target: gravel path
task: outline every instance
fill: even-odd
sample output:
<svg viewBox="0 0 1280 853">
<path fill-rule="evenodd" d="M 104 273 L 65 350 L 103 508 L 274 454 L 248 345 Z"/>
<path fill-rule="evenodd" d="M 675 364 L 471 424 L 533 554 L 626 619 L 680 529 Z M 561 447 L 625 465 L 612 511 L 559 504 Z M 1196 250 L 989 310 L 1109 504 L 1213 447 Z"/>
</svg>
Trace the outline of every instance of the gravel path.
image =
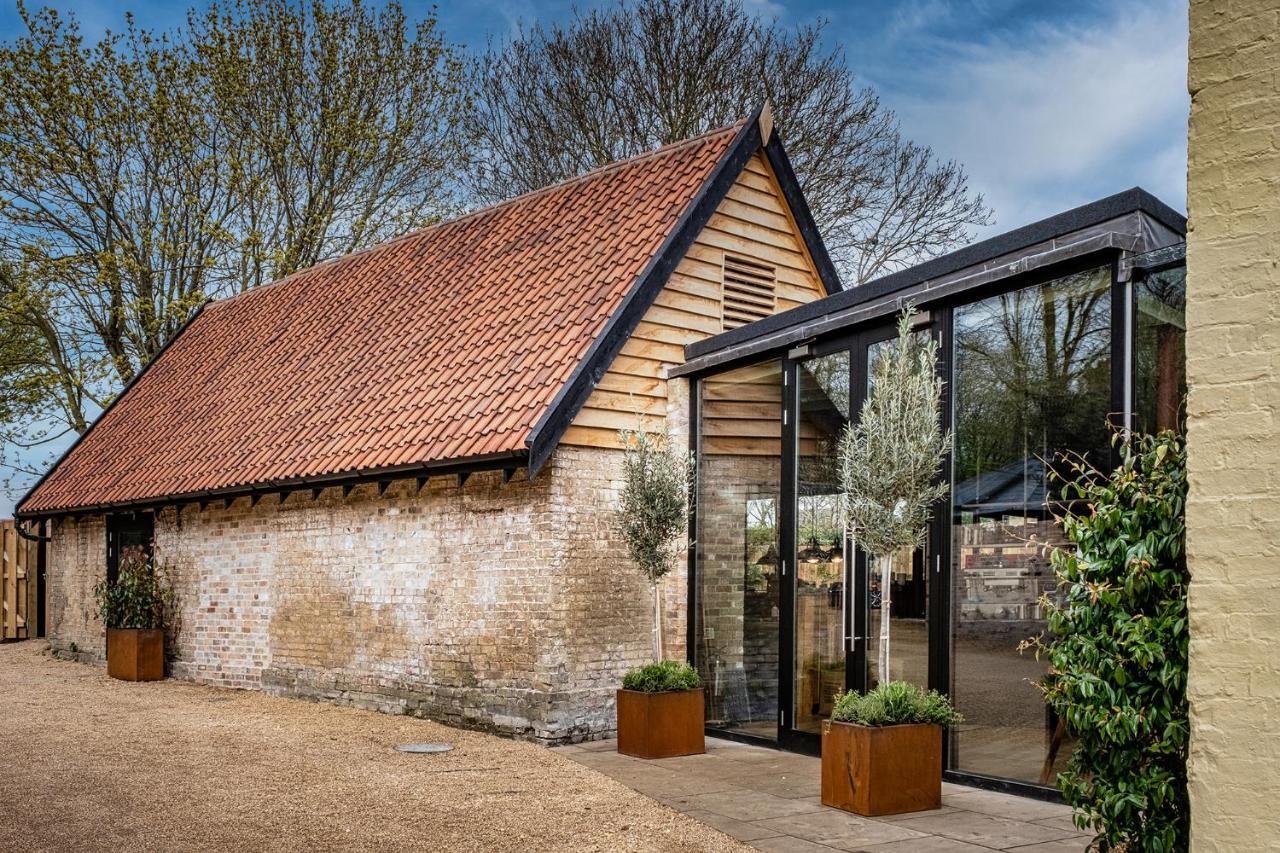
<svg viewBox="0 0 1280 853">
<path fill-rule="evenodd" d="M 176 682 L 134 684 L 107 679 L 105 670 L 47 657 L 43 640 L 0 646 L 0 851 L 304 850 L 529 851 L 741 851 L 749 849 L 720 833 L 542 747 L 454 729 L 425 721 Z M 395 743 L 448 740 L 458 747 L 446 755 L 407 755 L 392 750 Z"/>
</svg>

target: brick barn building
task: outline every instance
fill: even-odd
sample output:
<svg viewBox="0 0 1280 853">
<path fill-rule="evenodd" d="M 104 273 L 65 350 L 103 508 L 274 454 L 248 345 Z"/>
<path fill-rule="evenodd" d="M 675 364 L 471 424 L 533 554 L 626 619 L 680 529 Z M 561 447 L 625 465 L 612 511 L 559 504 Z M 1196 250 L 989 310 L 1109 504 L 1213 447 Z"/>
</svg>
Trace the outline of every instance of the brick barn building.
<svg viewBox="0 0 1280 853">
<path fill-rule="evenodd" d="M 170 674 L 209 684 L 259 689 L 423 716 L 549 742 L 595 737 L 613 729 L 613 695 L 624 671 L 649 656 L 647 591 L 610 527 L 621 455 L 616 433 L 642 416 L 684 442 L 689 411 L 685 381 L 666 378 L 688 344 L 820 297 L 839 287 L 766 109 L 747 120 L 318 266 L 203 308 L 19 504 L 19 518 L 49 521 L 47 634 L 56 652 L 95 662 L 104 660 L 104 631 L 94 614 L 92 586 L 113 569 L 121 547 L 153 541 L 156 556 L 176 569 L 180 612 L 171 650 Z M 684 575 L 669 578 L 668 621 L 672 657 L 685 654 Z"/>
</svg>

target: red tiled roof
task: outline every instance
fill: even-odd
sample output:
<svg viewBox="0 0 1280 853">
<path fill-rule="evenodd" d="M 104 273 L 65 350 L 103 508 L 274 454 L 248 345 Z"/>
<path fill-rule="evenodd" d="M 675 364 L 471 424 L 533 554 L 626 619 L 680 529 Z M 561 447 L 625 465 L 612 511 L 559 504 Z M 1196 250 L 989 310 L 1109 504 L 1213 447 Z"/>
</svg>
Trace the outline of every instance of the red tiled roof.
<svg viewBox="0 0 1280 853">
<path fill-rule="evenodd" d="M 323 264 L 206 307 L 18 506 L 23 515 L 116 505 L 351 474 L 526 452 L 529 434 L 726 155 L 741 124 L 596 170 L 578 178 Z"/>
</svg>

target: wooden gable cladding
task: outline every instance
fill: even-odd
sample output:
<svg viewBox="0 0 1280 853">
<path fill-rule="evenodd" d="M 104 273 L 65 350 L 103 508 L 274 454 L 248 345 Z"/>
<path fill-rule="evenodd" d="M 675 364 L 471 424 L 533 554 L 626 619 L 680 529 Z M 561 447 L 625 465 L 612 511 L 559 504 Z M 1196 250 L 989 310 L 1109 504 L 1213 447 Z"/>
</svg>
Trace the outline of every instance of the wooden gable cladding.
<svg viewBox="0 0 1280 853">
<path fill-rule="evenodd" d="M 762 150 L 754 153 L 608 369 L 560 440 L 562 444 L 618 449 L 618 429 L 635 428 L 641 415 L 655 429 L 667 414 L 666 368 L 684 362 L 684 346 L 724 331 L 723 282 L 726 254 L 773 268 L 775 278 L 776 314 L 825 296 L 826 291 L 773 171 Z"/>
</svg>

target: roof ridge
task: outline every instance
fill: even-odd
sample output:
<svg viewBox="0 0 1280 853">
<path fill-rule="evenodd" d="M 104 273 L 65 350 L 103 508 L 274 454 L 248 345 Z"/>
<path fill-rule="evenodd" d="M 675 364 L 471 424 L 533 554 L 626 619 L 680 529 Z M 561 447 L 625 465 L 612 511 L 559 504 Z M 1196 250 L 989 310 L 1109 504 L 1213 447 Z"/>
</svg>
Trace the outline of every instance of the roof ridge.
<svg viewBox="0 0 1280 853">
<path fill-rule="evenodd" d="M 719 135 L 738 130 L 751 119 L 747 116 L 727 125 L 684 139 L 662 145 L 656 148 L 602 165 L 552 184 L 483 206 L 450 219 L 424 226 L 333 258 L 326 259 L 277 279 L 220 299 L 210 300 L 209 307 L 215 307 L 287 282 L 300 275 L 353 258 L 388 248 L 402 241 L 484 215 L 529 199 L 596 178 L 608 172 L 651 158 L 666 154 Z"/>
</svg>

